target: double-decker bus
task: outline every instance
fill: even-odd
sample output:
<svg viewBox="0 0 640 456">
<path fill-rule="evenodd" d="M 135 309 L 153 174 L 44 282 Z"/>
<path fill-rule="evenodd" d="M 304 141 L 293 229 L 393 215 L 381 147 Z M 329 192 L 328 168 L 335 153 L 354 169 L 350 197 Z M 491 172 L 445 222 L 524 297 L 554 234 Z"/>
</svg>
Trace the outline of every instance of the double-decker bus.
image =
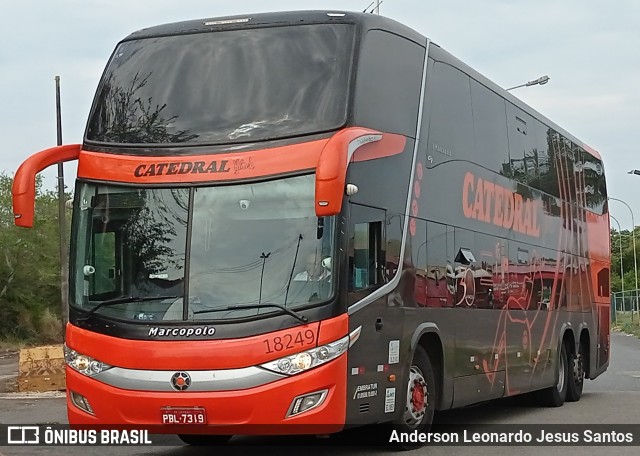
<svg viewBox="0 0 640 456">
<path fill-rule="evenodd" d="M 310 11 L 236 16 L 163 25 L 135 32 L 117 44 L 99 84 L 82 144 L 53 147 L 29 157 L 14 176 L 15 224 L 29 227 L 33 222 L 35 173 L 56 162 L 78 160 L 71 235 L 69 321 L 66 329 L 67 399 L 69 423 L 150 425 L 193 444 L 221 442 L 236 434 L 326 434 L 365 424 L 392 423 L 401 431 L 425 431 L 436 411 L 534 391 L 542 404 L 553 406 L 580 399 L 584 379 L 595 379 L 609 363 L 609 225 L 605 176 L 599 154 L 419 33 L 383 16 L 345 12 Z"/>
</svg>

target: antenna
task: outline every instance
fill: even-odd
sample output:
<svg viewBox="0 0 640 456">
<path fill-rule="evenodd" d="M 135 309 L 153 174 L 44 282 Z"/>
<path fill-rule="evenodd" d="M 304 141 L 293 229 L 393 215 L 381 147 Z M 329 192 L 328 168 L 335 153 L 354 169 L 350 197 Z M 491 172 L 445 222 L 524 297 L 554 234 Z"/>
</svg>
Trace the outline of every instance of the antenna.
<svg viewBox="0 0 640 456">
<path fill-rule="evenodd" d="M 380 5 L 384 2 L 380 0 L 375 0 L 370 3 L 363 11 L 363 13 L 368 13 L 372 14 L 374 13 L 379 15 L 379 11 Z M 374 6 L 373 7 L 373 8 L 370 7 Z"/>
</svg>

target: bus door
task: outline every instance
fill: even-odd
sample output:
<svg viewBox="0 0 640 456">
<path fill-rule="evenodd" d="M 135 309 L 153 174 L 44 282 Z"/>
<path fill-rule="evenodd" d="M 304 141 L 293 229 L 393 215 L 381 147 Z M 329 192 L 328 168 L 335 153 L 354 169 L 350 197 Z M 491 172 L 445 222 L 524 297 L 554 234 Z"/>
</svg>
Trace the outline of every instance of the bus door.
<svg viewBox="0 0 640 456">
<path fill-rule="evenodd" d="M 349 308 L 349 320 L 350 332 L 361 326 L 360 336 L 357 343 L 349 350 L 348 361 L 347 420 L 349 424 L 369 423 L 373 420 L 379 420 L 396 410 L 395 389 L 391 397 L 386 397 L 389 393 L 388 387 L 398 387 L 389 383 L 388 379 L 393 373 L 400 379 L 400 354 L 401 346 L 400 338 L 402 329 L 402 321 L 399 308 L 389 306 L 394 291 L 383 288 L 393 276 L 393 252 L 387 252 L 385 246 L 392 243 L 387 242 L 387 233 L 391 232 L 387 221 L 394 222 L 395 218 L 389 218 L 385 210 L 353 203 L 349 203 L 350 220 L 347 235 L 347 300 Z M 398 218 L 398 224 L 403 219 Z"/>
</svg>

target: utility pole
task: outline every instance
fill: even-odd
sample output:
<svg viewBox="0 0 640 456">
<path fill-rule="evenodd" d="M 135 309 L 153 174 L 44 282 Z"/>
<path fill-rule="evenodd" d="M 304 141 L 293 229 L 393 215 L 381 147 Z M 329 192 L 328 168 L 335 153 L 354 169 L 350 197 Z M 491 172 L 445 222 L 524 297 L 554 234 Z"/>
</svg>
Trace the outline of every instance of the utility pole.
<svg viewBox="0 0 640 456">
<path fill-rule="evenodd" d="M 61 314 L 63 337 L 68 317 L 68 254 L 66 232 L 66 219 L 65 214 L 66 204 L 63 163 L 61 161 L 57 166 L 58 175 L 57 176 L 58 195 L 59 203 L 58 207 L 59 223 L 59 245 L 60 267 L 61 303 Z M 62 127 L 61 112 L 60 89 L 60 77 L 55 75 L 56 95 L 56 110 L 57 132 L 57 146 L 62 145 Z"/>
<path fill-rule="evenodd" d="M 380 6 L 381 2 L 380 0 L 376 0 L 375 14 L 379 15 L 380 13 Z"/>
</svg>

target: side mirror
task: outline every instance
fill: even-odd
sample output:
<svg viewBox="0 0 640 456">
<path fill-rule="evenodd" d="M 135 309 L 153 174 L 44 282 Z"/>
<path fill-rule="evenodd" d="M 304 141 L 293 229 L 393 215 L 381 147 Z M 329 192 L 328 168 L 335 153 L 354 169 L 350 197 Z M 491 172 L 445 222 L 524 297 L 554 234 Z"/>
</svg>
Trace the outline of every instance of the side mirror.
<svg viewBox="0 0 640 456">
<path fill-rule="evenodd" d="M 337 215 L 341 210 L 344 196 L 346 192 L 346 179 L 349 163 L 353 162 L 372 160 L 389 156 L 400 153 L 404 150 L 406 143 L 406 138 L 402 135 L 386 133 L 359 127 L 353 127 L 342 130 L 331 137 L 322 150 L 316 169 L 315 204 L 316 216 L 326 216 Z"/>
</svg>

